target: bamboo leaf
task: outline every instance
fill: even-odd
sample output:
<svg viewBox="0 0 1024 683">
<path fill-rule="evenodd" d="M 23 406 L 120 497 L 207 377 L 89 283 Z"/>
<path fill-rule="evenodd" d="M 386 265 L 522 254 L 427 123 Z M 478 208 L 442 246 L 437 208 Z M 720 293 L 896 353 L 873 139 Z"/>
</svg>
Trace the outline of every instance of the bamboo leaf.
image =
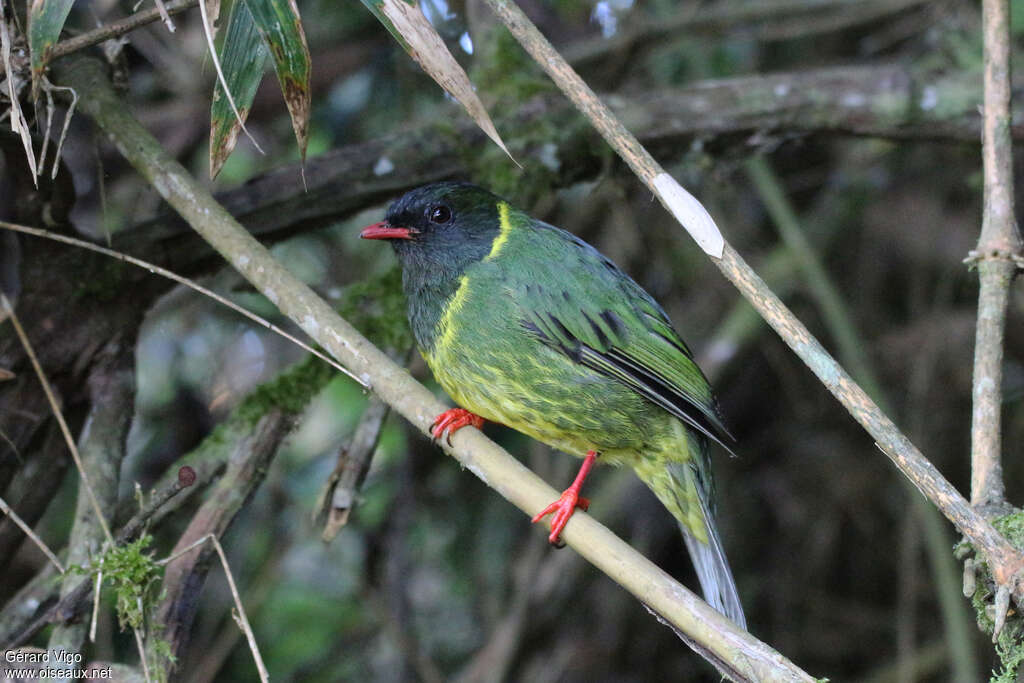
<svg viewBox="0 0 1024 683">
<path fill-rule="evenodd" d="M 305 159 L 311 103 L 310 71 L 311 59 L 299 13 L 295 0 L 245 0 L 262 38 L 272 57 L 278 78 L 291 118 L 293 127 L 302 158 Z"/>
<path fill-rule="evenodd" d="M 443 88 L 460 103 L 481 129 L 507 154 L 512 158 L 482 103 L 476 94 L 466 73 L 454 58 L 441 38 L 416 4 L 398 0 L 362 0 L 363 4 L 378 18 L 416 62 Z"/>
<path fill-rule="evenodd" d="M 213 3 L 199 2 L 200 11 L 205 37 L 211 56 L 213 65 L 216 72 L 218 81 L 221 85 L 223 94 L 242 131 L 248 136 L 258 151 L 263 152 L 255 139 L 247 130 L 244 123 L 244 118 L 238 109 L 231 90 L 226 84 L 226 78 L 223 71 L 219 54 L 215 46 L 215 38 L 216 28 L 209 12 L 215 11 L 219 14 L 220 8 L 219 3 Z"/>
<path fill-rule="evenodd" d="M 75 0 L 32 0 L 28 14 L 28 37 L 33 83 L 33 92 L 37 91 L 39 79 L 42 75 L 48 60 L 48 52 L 58 40 L 74 1 Z"/>
<path fill-rule="evenodd" d="M 231 8 L 220 52 L 220 59 L 225 80 L 237 107 L 239 116 L 235 114 L 219 80 L 215 84 L 211 107 L 210 147 L 209 158 L 211 178 L 216 177 L 224 163 L 235 147 L 238 135 L 247 116 L 259 85 L 263 77 L 266 58 L 266 50 L 246 2 L 233 2 Z"/>
</svg>

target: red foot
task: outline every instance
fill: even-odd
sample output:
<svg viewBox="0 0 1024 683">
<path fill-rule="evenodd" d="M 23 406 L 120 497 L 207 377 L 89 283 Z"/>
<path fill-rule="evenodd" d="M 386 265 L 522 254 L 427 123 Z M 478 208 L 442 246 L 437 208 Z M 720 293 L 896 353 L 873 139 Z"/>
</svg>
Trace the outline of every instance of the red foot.
<svg viewBox="0 0 1024 683">
<path fill-rule="evenodd" d="M 431 427 L 431 433 L 435 441 L 440 441 L 441 437 L 446 437 L 447 443 L 451 446 L 451 435 L 463 427 L 471 425 L 480 430 L 484 423 L 484 419 L 462 408 L 453 408 L 444 412 L 437 417 Z"/>
<path fill-rule="evenodd" d="M 589 451 L 574 481 L 562 494 L 558 500 L 552 503 L 531 519 L 534 524 L 549 514 L 555 513 L 551 525 L 551 532 L 548 538 L 550 543 L 559 547 L 564 546 L 559 537 L 576 508 L 587 510 L 589 506 L 589 500 L 579 496 L 581 487 L 594 463 L 597 455 L 595 451 Z"/>
</svg>

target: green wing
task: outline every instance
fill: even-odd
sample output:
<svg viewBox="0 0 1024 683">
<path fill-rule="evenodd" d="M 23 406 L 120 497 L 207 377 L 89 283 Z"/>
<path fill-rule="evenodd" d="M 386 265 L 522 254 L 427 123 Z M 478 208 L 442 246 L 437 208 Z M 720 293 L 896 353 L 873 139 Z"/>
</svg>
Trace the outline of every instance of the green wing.
<svg viewBox="0 0 1024 683">
<path fill-rule="evenodd" d="M 524 251 L 502 260 L 510 267 L 520 266 L 510 281 L 521 283 L 514 295 L 518 303 L 523 327 L 544 343 L 556 349 L 582 365 L 620 381 L 699 432 L 728 448 L 723 442 L 733 440 L 719 418 L 711 388 L 686 345 L 673 328 L 664 310 L 635 282 L 598 251 L 570 233 L 534 220 L 530 226 L 522 226 L 508 251 Z"/>
</svg>

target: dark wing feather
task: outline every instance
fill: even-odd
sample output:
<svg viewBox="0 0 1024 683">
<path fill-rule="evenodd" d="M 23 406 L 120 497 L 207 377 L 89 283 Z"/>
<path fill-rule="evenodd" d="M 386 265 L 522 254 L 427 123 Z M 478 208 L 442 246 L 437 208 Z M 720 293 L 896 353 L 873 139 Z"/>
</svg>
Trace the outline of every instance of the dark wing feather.
<svg viewBox="0 0 1024 683">
<path fill-rule="evenodd" d="M 733 440 L 721 421 L 711 389 L 686 345 L 675 331 L 661 307 L 635 282 L 591 246 L 568 233 L 548 225 L 535 223 L 535 243 L 530 246 L 531 267 L 528 281 L 517 294 L 522 314 L 521 324 L 539 339 L 582 365 L 622 382 L 641 395 L 674 415 L 691 428 L 728 448 L 726 443 Z"/>
</svg>

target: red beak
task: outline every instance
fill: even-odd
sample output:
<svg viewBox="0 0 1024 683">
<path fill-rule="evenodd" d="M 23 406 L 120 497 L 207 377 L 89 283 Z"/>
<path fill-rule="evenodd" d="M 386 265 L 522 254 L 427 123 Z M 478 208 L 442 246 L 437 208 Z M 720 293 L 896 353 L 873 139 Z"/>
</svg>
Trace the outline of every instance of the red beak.
<svg viewBox="0 0 1024 683">
<path fill-rule="evenodd" d="M 385 221 L 366 226 L 360 233 L 360 237 L 364 239 L 412 239 L 419 231 L 411 228 L 392 226 Z"/>
</svg>

